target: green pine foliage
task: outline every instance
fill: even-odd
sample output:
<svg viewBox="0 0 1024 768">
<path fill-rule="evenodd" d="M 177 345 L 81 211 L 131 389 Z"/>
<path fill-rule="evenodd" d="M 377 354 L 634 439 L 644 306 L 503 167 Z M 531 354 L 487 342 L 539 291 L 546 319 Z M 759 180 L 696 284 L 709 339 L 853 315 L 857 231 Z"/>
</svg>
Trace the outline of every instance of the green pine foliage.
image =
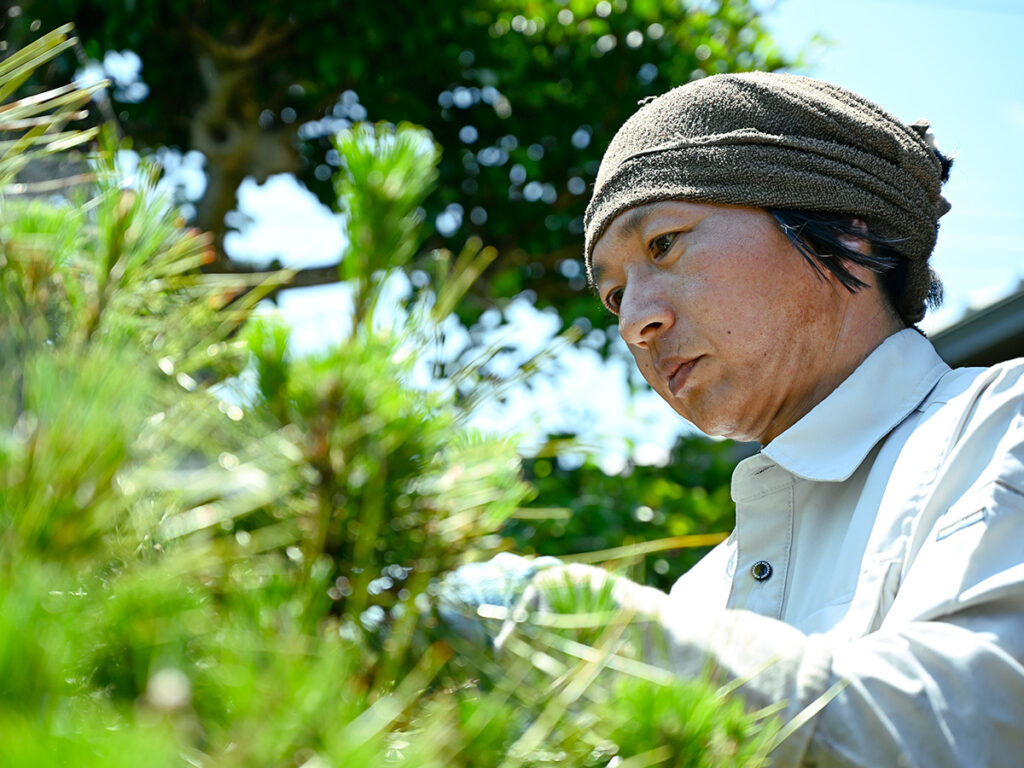
<svg viewBox="0 0 1024 768">
<path fill-rule="evenodd" d="M 418 128 L 360 127 L 337 141 L 346 162 L 338 186 L 353 248 L 344 260 L 358 319 L 349 339 L 316 356 L 296 358 L 289 353 L 288 329 L 254 309 L 272 286 L 201 274 L 210 253 L 210 238 L 186 229 L 156 188 L 158 172 L 144 163 L 128 185 L 112 139 L 91 157 L 92 182 L 67 186 L 61 199 L 27 198 L 14 183 L 29 146 L 56 151 L 88 138 L 65 129 L 87 103 L 88 93 L 7 103 L 0 112 L 0 131 L 33 137 L 0 161 L 0 265 L 0 585 L 0 766 L 370 766 L 472 768 L 527 766 L 762 766 L 774 727 L 703 684 L 677 682 L 631 658 L 620 622 L 567 629 L 551 626 L 515 634 L 503 656 L 463 647 L 436 619 L 431 598 L 441 574 L 502 544 L 499 529 L 529 498 L 514 445 L 468 427 L 469 398 L 454 381 L 417 381 L 418 362 L 442 318 L 494 253 L 471 241 L 459 257 L 440 253 L 433 295 L 386 324 L 378 311 L 381 285 L 420 246 L 421 203 L 436 178 L 437 148 Z M 0 65 L 0 89 L 14 90 L 28 70 L 67 48 L 70 29 L 44 36 L 31 56 Z M 5 115 L 32 108 L 35 124 L 6 121 Z"/>
<path fill-rule="evenodd" d="M 524 472 L 537 492 L 528 504 L 507 522 L 502 531 L 515 542 L 514 551 L 629 567 L 635 579 L 666 590 L 734 526 L 735 509 L 730 496 L 730 478 L 737 459 L 738 445 L 730 441 L 713 442 L 698 436 L 681 436 L 673 448 L 670 462 L 664 466 L 628 465 L 621 473 L 609 475 L 589 459 L 581 467 L 563 468 L 552 456 L 560 448 L 554 440 L 541 455 L 524 462 Z"/>
</svg>

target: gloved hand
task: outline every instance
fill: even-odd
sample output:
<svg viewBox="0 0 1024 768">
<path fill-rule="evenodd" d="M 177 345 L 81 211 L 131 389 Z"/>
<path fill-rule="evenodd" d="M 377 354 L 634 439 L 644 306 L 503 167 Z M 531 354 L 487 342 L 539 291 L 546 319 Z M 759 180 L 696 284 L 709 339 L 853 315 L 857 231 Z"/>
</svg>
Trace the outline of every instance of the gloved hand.
<svg viewBox="0 0 1024 768">
<path fill-rule="evenodd" d="M 616 575 L 600 567 L 578 563 L 564 564 L 559 567 L 546 569 L 532 580 L 530 587 L 538 593 L 538 607 L 557 612 L 603 610 L 625 611 L 645 619 L 656 618 L 663 604 L 667 599 L 667 594 L 657 589 L 639 584 L 625 577 Z"/>
<path fill-rule="evenodd" d="M 821 708 L 840 688 L 824 693 L 836 681 L 831 672 L 831 640 L 825 635 L 807 635 L 776 619 L 742 610 L 727 610 L 695 614 L 674 610 L 667 594 L 593 566 L 575 563 L 546 569 L 533 576 L 493 644 L 498 650 L 521 627 L 529 627 L 532 612 L 609 611 L 629 621 L 627 639 L 632 645 L 636 660 L 682 679 L 711 679 L 719 685 L 731 683 L 752 711 L 787 703 L 779 713 L 785 722 Z M 772 753 L 777 765 L 800 765 L 814 726 L 807 724 Z"/>
<path fill-rule="evenodd" d="M 539 572 L 563 564 L 559 559 L 547 556 L 531 559 L 503 551 L 488 561 L 463 565 L 444 577 L 439 586 L 436 603 L 437 615 L 448 627 L 467 640 L 479 646 L 490 646 L 503 625 L 500 618 L 483 618 L 479 609 L 484 605 L 509 610 L 518 603 L 530 582 Z"/>
<path fill-rule="evenodd" d="M 638 622 L 657 620 L 668 598 L 666 593 L 637 583 L 599 567 L 577 563 L 560 564 L 545 569 L 534 576 L 522 592 L 522 596 L 510 612 L 494 642 L 495 647 L 500 649 L 505 641 L 516 629 L 517 624 L 529 621 L 530 614 L 536 611 L 559 614 L 606 614 L 610 617 L 617 615 Z"/>
</svg>

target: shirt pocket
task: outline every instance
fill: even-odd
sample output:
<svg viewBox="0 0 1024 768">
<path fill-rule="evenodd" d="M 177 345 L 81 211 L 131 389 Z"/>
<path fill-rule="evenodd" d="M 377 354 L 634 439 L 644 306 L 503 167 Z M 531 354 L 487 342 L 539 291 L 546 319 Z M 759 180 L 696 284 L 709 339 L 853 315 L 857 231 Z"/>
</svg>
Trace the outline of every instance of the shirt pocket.
<svg viewBox="0 0 1024 768">
<path fill-rule="evenodd" d="M 896 604 L 893 608 L 893 620 L 922 620 L 937 619 L 994 598 L 1003 590 L 1008 572 L 1013 573 L 1023 560 L 1021 542 L 1024 538 L 1024 494 L 1001 481 L 995 480 L 976 488 L 955 503 L 937 519 L 913 561 L 909 566 Z"/>
<path fill-rule="evenodd" d="M 976 534 L 979 530 L 967 531 L 973 526 L 983 526 L 992 506 L 987 498 L 976 498 L 972 496 L 955 505 L 938 519 L 934 528 L 933 537 L 935 544 L 966 531 L 960 538 L 973 538 L 971 534 Z"/>
</svg>

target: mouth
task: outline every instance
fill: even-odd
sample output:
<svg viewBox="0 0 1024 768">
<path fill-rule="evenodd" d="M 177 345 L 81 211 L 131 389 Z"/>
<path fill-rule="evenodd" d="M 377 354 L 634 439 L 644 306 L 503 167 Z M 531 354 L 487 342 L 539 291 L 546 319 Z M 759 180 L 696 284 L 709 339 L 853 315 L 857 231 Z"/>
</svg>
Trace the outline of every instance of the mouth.
<svg viewBox="0 0 1024 768">
<path fill-rule="evenodd" d="M 659 362 L 658 366 L 667 383 L 671 393 L 676 397 L 683 390 L 696 364 L 702 358 L 698 357 L 687 359 L 679 357 L 668 358 Z"/>
</svg>

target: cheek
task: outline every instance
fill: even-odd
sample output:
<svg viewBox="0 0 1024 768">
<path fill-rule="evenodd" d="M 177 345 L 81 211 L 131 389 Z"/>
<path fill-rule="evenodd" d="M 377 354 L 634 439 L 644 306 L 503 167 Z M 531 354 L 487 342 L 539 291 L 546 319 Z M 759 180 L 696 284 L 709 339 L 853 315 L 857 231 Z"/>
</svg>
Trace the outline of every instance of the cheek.
<svg viewBox="0 0 1024 768">
<path fill-rule="evenodd" d="M 651 378 L 651 374 L 654 370 L 654 366 L 650 355 L 648 351 L 640 347 L 629 345 L 629 349 L 639 370 L 649 382 Z"/>
<path fill-rule="evenodd" d="M 721 353 L 730 357 L 762 359 L 773 356 L 794 332 L 820 326 L 830 313 L 830 288 L 796 258 L 791 260 L 750 259 L 741 270 L 715 276 L 703 293 L 702 311 L 696 320 L 709 338 L 713 338 Z"/>
<path fill-rule="evenodd" d="M 712 351 L 726 358 L 745 357 L 754 349 L 759 349 L 779 337 L 778 313 L 763 288 L 757 289 L 733 285 L 731 291 L 721 290 L 710 292 L 702 312 L 694 318 L 694 323 L 703 337 L 709 340 L 713 347 Z"/>
</svg>

